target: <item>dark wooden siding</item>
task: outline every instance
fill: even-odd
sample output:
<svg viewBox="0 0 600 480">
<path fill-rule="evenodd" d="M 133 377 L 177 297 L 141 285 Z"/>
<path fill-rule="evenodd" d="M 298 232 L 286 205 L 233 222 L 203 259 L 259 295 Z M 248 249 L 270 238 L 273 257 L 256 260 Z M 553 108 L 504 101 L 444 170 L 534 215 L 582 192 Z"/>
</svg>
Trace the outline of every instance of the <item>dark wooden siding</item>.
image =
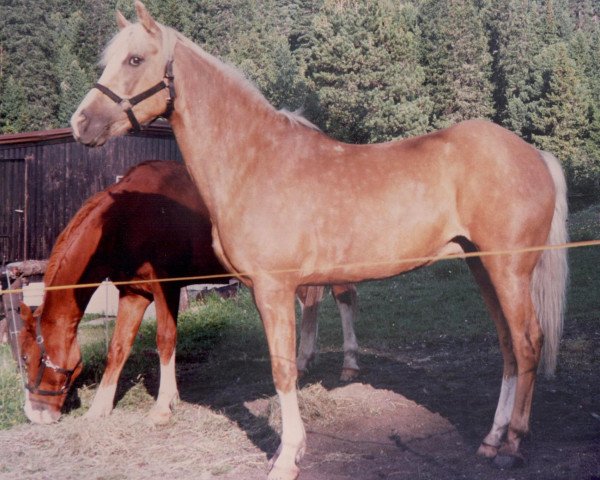
<svg viewBox="0 0 600 480">
<path fill-rule="evenodd" d="M 1 172 L 5 186 L 0 188 L 0 201 L 7 204 L 15 198 L 24 195 L 25 182 L 28 196 L 21 232 L 13 230 L 9 234 L 10 240 L 0 240 L 3 256 L 9 261 L 47 258 L 58 235 L 87 198 L 115 182 L 118 176 L 123 174 L 133 166 L 145 160 L 182 160 L 174 137 L 165 134 L 155 135 L 141 134 L 114 138 L 101 147 L 92 149 L 79 144 L 68 137 L 46 141 L 2 144 L 0 138 L 0 169 L 3 164 L 6 169 L 27 163 L 27 180 L 18 180 L 17 174 Z M 23 236 L 27 239 L 26 246 L 22 246 Z"/>
<path fill-rule="evenodd" d="M 21 158 L 13 158 L 15 159 L 0 160 L 0 197 L 3 201 L 0 205 L 0 249 L 1 261 L 6 261 L 10 259 L 17 258 L 23 255 L 23 247 L 25 192 L 25 159 Z"/>
</svg>

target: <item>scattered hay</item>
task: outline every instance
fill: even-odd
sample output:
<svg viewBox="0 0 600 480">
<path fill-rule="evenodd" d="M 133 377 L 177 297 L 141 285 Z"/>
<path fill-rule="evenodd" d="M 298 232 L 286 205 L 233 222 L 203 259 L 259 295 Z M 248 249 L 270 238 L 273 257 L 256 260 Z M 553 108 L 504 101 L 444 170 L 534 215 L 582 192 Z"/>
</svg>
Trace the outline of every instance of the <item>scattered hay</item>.
<svg viewBox="0 0 600 480">
<path fill-rule="evenodd" d="M 187 479 L 210 478 L 255 470 L 264 474 L 266 466 L 266 455 L 254 446 L 235 422 L 204 407 L 198 407 L 181 402 L 168 427 L 156 428 L 149 424 L 144 411 L 116 410 L 106 419 L 90 420 L 83 417 L 66 417 L 56 425 L 45 426 L 25 425 L 0 433 L 0 449 L 2 456 L 0 463 L 0 479 L 52 479 L 71 480 L 83 478 L 96 479 L 132 479 L 162 478 L 167 470 L 170 478 Z M 243 474 L 241 478 L 251 478 L 252 475 Z"/>
<path fill-rule="evenodd" d="M 324 426 L 332 423 L 336 417 L 336 411 L 339 406 L 339 400 L 334 398 L 319 382 L 298 390 L 298 401 L 302 420 L 306 424 L 310 424 Z M 269 426 L 275 431 L 281 434 L 281 411 L 278 396 L 276 395 L 269 399 L 267 416 Z"/>
</svg>

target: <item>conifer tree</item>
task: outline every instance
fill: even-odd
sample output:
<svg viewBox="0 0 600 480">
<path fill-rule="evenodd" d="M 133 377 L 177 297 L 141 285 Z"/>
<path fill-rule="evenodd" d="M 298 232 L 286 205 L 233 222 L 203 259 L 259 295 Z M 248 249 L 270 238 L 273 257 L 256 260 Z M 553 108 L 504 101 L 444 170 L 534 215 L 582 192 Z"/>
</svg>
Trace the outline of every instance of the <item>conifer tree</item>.
<svg viewBox="0 0 600 480">
<path fill-rule="evenodd" d="M 75 11 L 68 18 L 57 15 L 53 16 L 53 22 L 58 33 L 56 57 L 54 65 L 56 76 L 59 80 L 59 90 L 57 116 L 57 127 L 67 127 L 72 114 L 93 83 L 93 76 L 80 66 L 80 61 L 75 52 L 75 43 L 77 39 L 77 34 L 83 20 L 79 11 Z"/>
<path fill-rule="evenodd" d="M 470 118 L 491 118 L 493 114 L 491 71 L 492 59 L 488 50 L 488 41 L 481 13 L 472 0 L 425 0 L 421 8 L 424 59 L 431 96 L 435 106 L 433 112 L 432 123 L 437 129 Z"/>
<path fill-rule="evenodd" d="M 533 60 L 542 47 L 540 39 L 536 34 L 539 27 L 538 6 L 534 3 L 521 0 L 500 0 L 495 2 L 490 10 L 489 28 L 493 55 L 493 73 L 495 112 L 494 119 L 519 135 L 526 134 L 528 122 L 528 108 L 534 94 L 529 83 L 530 73 L 533 68 Z"/>
<path fill-rule="evenodd" d="M 341 139 L 353 142 L 377 141 L 422 133 L 427 130 L 431 103 L 424 87 L 425 75 L 418 61 L 418 43 L 419 34 L 414 7 L 407 5 L 399 5 L 394 2 L 382 0 L 374 2 L 326 2 L 320 13 L 315 16 L 312 31 L 303 50 L 305 73 L 318 99 L 322 115 L 316 119 L 326 131 Z"/>
<path fill-rule="evenodd" d="M 30 125 L 32 124 L 27 106 L 27 97 L 22 84 L 11 75 L 4 74 L 0 87 L 0 132 L 5 134 L 22 132 L 31 129 Z"/>
<path fill-rule="evenodd" d="M 13 128 L 19 128 L 26 122 L 26 128 L 31 130 L 49 128 L 56 125 L 55 116 L 58 98 L 58 82 L 53 65 L 55 46 L 55 34 L 50 21 L 50 15 L 54 2 L 42 3 L 35 0 L 22 0 L 18 2 L 11 2 L 4 6 L 0 18 L 0 29 L 2 33 L 2 43 L 5 66 L 12 78 L 7 81 L 4 94 L 8 88 L 14 110 L 13 115 L 27 115 L 19 120 L 8 121 L 0 120 L 3 123 L 10 123 Z M 14 104 L 24 99 L 24 104 L 20 105 Z M 18 81 L 18 87 L 12 84 Z"/>
<path fill-rule="evenodd" d="M 537 61 L 542 94 L 531 113 L 532 140 L 540 148 L 555 153 L 561 160 L 566 167 L 571 184 L 576 184 L 585 174 L 586 169 L 591 166 L 590 161 L 585 152 L 584 141 L 589 124 L 588 119 L 589 95 L 579 70 L 575 62 L 569 57 L 567 45 L 562 42 L 547 47 L 540 55 Z"/>
<path fill-rule="evenodd" d="M 299 74 L 299 65 L 290 48 L 287 37 L 278 31 L 274 26 L 265 25 L 255 27 L 240 34 L 232 45 L 231 50 L 226 57 L 228 61 L 240 68 L 256 85 L 273 105 L 277 108 L 283 108 L 294 111 L 303 107 L 306 95 L 306 87 L 305 83 Z"/>
<path fill-rule="evenodd" d="M 145 0 L 145 5 L 148 10 L 154 17 L 158 21 L 173 28 L 187 36 L 192 36 L 194 29 L 194 10 L 192 4 L 187 0 Z"/>
<path fill-rule="evenodd" d="M 77 56 L 82 67 L 93 77 L 97 76 L 98 72 L 98 63 L 101 57 L 101 53 L 110 39 L 117 31 L 117 26 L 115 20 L 115 16 L 116 8 L 122 9 L 122 5 L 115 6 L 113 2 L 102 2 L 95 0 L 80 0 L 74 10 L 80 11 L 81 21 L 77 23 L 77 27 L 74 52 Z M 133 18 L 133 14 L 128 9 L 123 9 L 125 14 L 129 18 Z M 131 2 L 124 2 L 126 7 L 132 9 Z"/>
</svg>

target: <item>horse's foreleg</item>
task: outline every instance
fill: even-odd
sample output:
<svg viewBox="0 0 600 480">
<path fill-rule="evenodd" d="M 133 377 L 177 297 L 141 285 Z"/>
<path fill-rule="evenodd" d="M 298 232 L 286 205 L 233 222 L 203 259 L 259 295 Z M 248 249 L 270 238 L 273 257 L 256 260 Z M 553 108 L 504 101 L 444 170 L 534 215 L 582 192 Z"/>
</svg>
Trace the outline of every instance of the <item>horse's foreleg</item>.
<svg viewBox="0 0 600 480">
<path fill-rule="evenodd" d="M 297 363 L 298 374 L 303 375 L 308 369 L 309 363 L 314 359 L 317 349 L 318 327 L 317 317 L 319 305 L 323 297 L 324 290 L 324 286 L 303 286 L 298 288 L 296 293 L 301 306 L 301 327 Z"/>
<path fill-rule="evenodd" d="M 357 359 L 358 351 L 358 345 L 354 329 L 354 324 L 357 314 L 357 292 L 355 286 L 351 284 L 346 284 L 342 285 L 332 285 L 332 293 L 336 301 L 341 317 L 344 340 L 344 361 L 340 380 L 348 382 L 356 378 L 359 373 L 359 368 Z"/>
<path fill-rule="evenodd" d="M 295 328 L 294 295 L 295 288 L 286 288 L 272 280 L 253 281 L 254 287 L 253 291 L 256 304 L 262 319 L 269 347 L 274 384 L 280 400 L 282 420 L 282 428 L 281 443 L 277 453 L 271 462 L 272 466 L 268 476 L 269 480 L 291 480 L 297 478 L 299 471 L 296 463 L 304 453 L 306 438 L 304 427 L 300 415 L 296 390 L 297 372 L 295 356 L 296 341 Z"/>
<path fill-rule="evenodd" d="M 516 360 L 513 353 L 510 332 L 504 316 L 494 287 L 479 258 L 466 259 L 469 266 L 479 286 L 486 305 L 495 324 L 498 335 L 500 347 L 503 357 L 503 374 L 500 393 L 492 427 L 482 442 L 477 452 L 480 455 L 490 458 L 496 457 L 498 450 L 502 444 L 508 428 L 513 408 L 516 388 Z"/>
<path fill-rule="evenodd" d="M 123 367 L 130 353 L 132 345 L 140 326 L 144 312 L 150 303 L 149 299 L 139 295 L 128 293 L 120 295 L 116 322 L 109 349 L 106 367 L 99 387 L 95 395 L 91 406 L 86 414 L 86 418 L 97 418 L 107 416 L 112 412 L 117 383 Z"/>
<path fill-rule="evenodd" d="M 154 291 L 154 297 L 156 309 L 157 333 L 157 346 L 160 362 L 160 382 L 157 400 L 149 413 L 149 418 L 153 424 L 160 425 L 168 422 L 172 414 L 171 407 L 179 400 L 175 369 L 176 325 L 180 295 L 180 290 L 177 286 L 169 285 L 162 286 L 157 285 Z"/>
</svg>

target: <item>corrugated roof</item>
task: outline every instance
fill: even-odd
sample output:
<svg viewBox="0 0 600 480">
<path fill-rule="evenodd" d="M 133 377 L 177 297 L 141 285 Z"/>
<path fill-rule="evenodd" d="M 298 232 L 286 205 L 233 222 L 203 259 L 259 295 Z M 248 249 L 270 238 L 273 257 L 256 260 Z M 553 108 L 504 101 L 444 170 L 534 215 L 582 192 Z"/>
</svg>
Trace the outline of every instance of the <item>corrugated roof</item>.
<svg viewBox="0 0 600 480">
<path fill-rule="evenodd" d="M 0 135 L 0 145 L 23 144 L 37 143 L 41 142 L 64 139 L 68 141 L 74 141 L 71 128 L 56 129 L 35 131 L 12 134 Z M 172 136 L 172 131 L 170 125 L 165 121 L 157 121 L 146 127 L 140 133 L 130 133 L 130 135 L 141 136 Z"/>
</svg>

